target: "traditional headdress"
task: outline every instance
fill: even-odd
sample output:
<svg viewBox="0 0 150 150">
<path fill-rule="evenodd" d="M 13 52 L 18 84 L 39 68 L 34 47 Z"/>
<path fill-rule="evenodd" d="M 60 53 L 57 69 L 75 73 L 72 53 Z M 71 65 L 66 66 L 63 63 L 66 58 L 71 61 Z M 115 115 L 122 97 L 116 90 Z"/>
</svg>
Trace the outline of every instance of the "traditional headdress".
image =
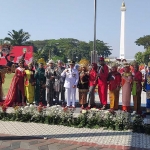
<svg viewBox="0 0 150 150">
<path fill-rule="evenodd" d="M 130 67 L 130 64 L 126 62 L 123 64 L 123 67 Z"/>
<path fill-rule="evenodd" d="M 100 61 L 104 61 L 104 58 L 102 57 L 100 57 Z"/>
<path fill-rule="evenodd" d="M 33 67 L 33 63 L 31 61 L 28 65 L 28 66 L 32 65 Z"/>
<path fill-rule="evenodd" d="M 89 61 L 85 59 L 81 59 L 79 63 L 80 66 L 83 67 L 87 67 L 89 65 Z"/>
<path fill-rule="evenodd" d="M 112 63 L 111 63 L 110 67 L 112 68 L 113 67 L 117 68 L 118 66 L 119 65 L 115 62 L 114 62 Z"/>
<path fill-rule="evenodd" d="M 81 67 L 85 67 L 86 69 L 87 70 L 88 70 L 89 62 L 89 61 L 85 59 L 81 59 L 79 63 L 80 67 L 81 70 Z"/>
<path fill-rule="evenodd" d="M 38 61 L 39 65 L 40 64 L 46 65 L 46 63 L 44 59 L 45 58 L 40 58 Z"/>
</svg>

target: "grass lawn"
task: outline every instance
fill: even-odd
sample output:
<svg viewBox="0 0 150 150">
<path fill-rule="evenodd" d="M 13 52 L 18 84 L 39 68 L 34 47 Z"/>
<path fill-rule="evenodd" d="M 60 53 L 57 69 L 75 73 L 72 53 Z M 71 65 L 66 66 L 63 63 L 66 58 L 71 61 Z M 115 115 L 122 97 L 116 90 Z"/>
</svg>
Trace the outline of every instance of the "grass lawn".
<svg viewBox="0 0 150 150">
<path fill-rule="evenodd" d="M 10 74 L 6 74 L 5 77 L 6 75 L 5 79 L 5 83 L 3 85 L 3 91 L 5 97 L 7 93 L 10 86 L 11 81 L 13 76 L 14 76 L 14 73 Z"/>
</svg>

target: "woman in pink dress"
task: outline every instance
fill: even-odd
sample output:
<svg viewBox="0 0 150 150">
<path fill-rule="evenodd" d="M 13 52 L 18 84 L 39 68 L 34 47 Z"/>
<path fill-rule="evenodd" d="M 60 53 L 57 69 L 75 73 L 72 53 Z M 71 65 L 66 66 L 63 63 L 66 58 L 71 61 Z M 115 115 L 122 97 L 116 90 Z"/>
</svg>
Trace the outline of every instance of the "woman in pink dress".
<svg viewBox="0 0 150 150">
<path fill-rule="evenodd" d="M 130 109 L 131 94 L 132 86 L 132 73 L 130 71 L 130 65 L 127 63 L 125 63 L 124 66 L 124 73 L 122 75 L 122 110 L 127 111 L 131 110 Z"/>
<path fill-rule="evenodd" d="M 25 97 L 24 90 L 24 78 L 25 74 L 24 61 L 22 58 L 19 62 L 19 66 L 20 67 L 16 68 L 14 77 L 13 78 L 8 92 L 5 100 L 4 103 L 5 106 L 11 106 L 19 104 L 20 105 L 24 105 L 24 95 Z"/>
</svg>

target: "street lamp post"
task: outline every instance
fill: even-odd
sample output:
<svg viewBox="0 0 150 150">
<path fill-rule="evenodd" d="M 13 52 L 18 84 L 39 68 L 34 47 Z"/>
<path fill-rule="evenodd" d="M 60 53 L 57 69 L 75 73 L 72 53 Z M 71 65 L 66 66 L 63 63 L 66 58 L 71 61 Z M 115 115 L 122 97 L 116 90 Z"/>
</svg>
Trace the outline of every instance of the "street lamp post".
<svg viewBox="0 0 150 150">
<path fill-rule="evenodd" d="M 93 47 L 93 51 L 91 51 L 91 63 L 97 63 L 97 57 L 96 44 L 96 12 L 97 4 L 97 0 L 94 0 L 94 36 Z"/>
</svg>

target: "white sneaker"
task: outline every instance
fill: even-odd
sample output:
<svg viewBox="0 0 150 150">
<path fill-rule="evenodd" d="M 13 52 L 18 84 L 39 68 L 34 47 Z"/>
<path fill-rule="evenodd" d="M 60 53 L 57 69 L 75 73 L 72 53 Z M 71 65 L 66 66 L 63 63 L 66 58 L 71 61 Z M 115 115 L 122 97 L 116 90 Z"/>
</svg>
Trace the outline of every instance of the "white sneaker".
<svg viewBox="0 0 150 150">
<path fill-rule="evenodd" d="M 133 115 L 137 114 L 136 113 L 136 111 L 134 111 L 130 114 Z"/>
<path fill-rule="evenodd" d="M 49 103 L 48 105 L 47 103 L 47 107 L 50 107 Z"/>
</svg>

